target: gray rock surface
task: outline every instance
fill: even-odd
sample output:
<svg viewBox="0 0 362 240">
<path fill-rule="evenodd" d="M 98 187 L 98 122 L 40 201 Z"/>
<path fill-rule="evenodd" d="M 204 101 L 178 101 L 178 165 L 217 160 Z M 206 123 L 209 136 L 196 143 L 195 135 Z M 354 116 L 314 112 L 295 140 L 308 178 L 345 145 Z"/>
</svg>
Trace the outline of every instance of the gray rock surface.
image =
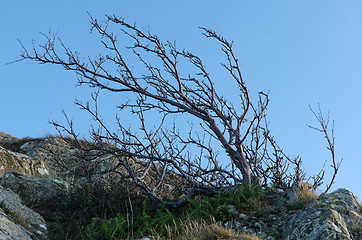
<svg viewBox="0 0 362 240">
<path fill-rule="evenodd" d="M 344 221 L 340 214 L 336 211 L 332 209 L 324 208 L 311 208 L 307 209 L 291 220 L 288 225 L 287 235 L 287 239 L 291 240 L 306 239 L 352 239 L 348 231 L 347 226 Z"/>
<path fill-rule="evenodd" d="M 43 240 L 48 239 L 47 234 L 47 226 L 42 216 L 31 209 L 23 205 L 19 196 L 10 190 L 0 186 L 0 239 L 14 239 L 18 240 L 22 239 Z"/>
<path fill-rule="evenodd" d="M 362 239 L 362 205 L 359 199 L 352 193 L 345 189 L 339 189 L 329 194 L 322 194 L 316 202 L 315 204 L 311 205 L 289 221 L 286 235 L 286 239 L 335 239 Z"/>
<path fill-rule="evenodd" d="M 2 186 L 7 188 L 18 194 L 25 205 L 33 209 L 45 217 L 49 217 L 53 212 L 52 210 L 56 208 L 60 208 L 60 205 L 64 205 L 67 203 L 67 199 L 69 188 L 68 184 L 66 182 L 58 180 L 45 178 L 31 177 L 9 172 L 6 172 L 1 182 Z"/>
</svg>

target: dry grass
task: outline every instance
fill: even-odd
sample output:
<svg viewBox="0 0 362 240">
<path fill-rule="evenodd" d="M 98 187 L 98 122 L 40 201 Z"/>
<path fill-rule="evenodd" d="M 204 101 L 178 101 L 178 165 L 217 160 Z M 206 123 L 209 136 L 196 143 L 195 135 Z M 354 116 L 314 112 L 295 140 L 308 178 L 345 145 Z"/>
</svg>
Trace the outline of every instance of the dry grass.
<svg viewBox="0 0 362 240">
<path fill-rule="evenodd" d="M 310 184 L 304 184 L 298 189 L 298 193 L 295 199 L 294 204 L 296 206 L 301 208 L 303 207 L 310 202 L 314 201 L 314 200 L 318 199 L 319 195 L 311 186 Z"/>
<path fill-rule="evenodd" d="M 172 227 L 168 226 L 167 229 L 168 234 L 167 234 L 166 238 L 158 237 L 159 240 L 163 239 L 186 240 L 225 240 L 229 239 L 236 240 L 260 240 L 260 238 L 256 236 L 244 233 L 239 233 L 230 228 L 225 227 L 217 225 L 215 221 L 208 223 L 204 220 L 200 220 L 198 221 L 193 221 L 185 222 L 182 226 L 176 227 Z"/>
<path fill-rule="evenodd" d="M 318 199 L 319 195 L 314 189 L 310 188 L 310 186 L 308 185 L 303 185 L 303 186 L 300 191 L 299 193 L 299 197 L 302 199 L 305 199 L 307 201 L 312 201 Z"/>
<path fill-rule="evenodd" d="M 23 214 L 19 211 L 13 211 L 15 212 L 11 212 L 11 216 L 16 224 L 18 224 L 24 227 L 28 230 L 32 230 L 26 219 Z"/>
</svg>

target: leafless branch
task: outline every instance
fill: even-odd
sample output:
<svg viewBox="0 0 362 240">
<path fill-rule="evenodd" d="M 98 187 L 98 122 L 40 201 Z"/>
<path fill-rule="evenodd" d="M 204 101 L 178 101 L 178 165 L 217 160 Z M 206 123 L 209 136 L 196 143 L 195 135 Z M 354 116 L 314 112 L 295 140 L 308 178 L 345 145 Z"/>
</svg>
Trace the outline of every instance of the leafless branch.
<svg viewBox="0 0 362 240">
<path fill-rule="evenodd" d="M 277 144 L 270 132 L 266 118 L 266 112 L 269 102 L 268 93 L 259 92 L 257 101 L 253 104 L 233 48 L 233 43 L 228 41 L 210 29 L 201 28 L 205 37 L 214 39 L 221 44 L 226 60 L 221 63 L 227 75 L 237 87 L 239 100 L 236 104 L 231 103 L 215 88 L 213 76 L 207 71 L 201 58 L 185 50 L 179 51 L 175 42 L 162 42 L 156 35 L 128 23 L 122 18 L 107 15 L 105 21 L 101 22 L 90 16 L 91 30 L 99 34 L 104 53 L 94 57 L 81 58 L 79 53 L 68 48 L 56 35 L 50 32 L 42 35 L 45 39 L 45 43 L 38 46 L 34 42 L 29 50 L 21 43 L 23 50 L 20 60 L 28 59 L 43 64 L 54 64 L 76 73 L 79 85 L 85 85 L 98 89 L 91 96 L 93 104 L 76 101 L 81 110 L 88 112 L 95 124 L 90 132 L 91 141 L 83 145 L 74 130 L 73 123 L 65 114 L 67 126 L 51 122 L 60 132 L 64 132 L 74 138 L 73 145 L 83 152 L 86 164 L 94 174 L 115 173 L 122 179 L 131 181 L 148 196 L 157 202 L 163 202 L 162 195 L 166 185 L 172 185 L 182 193 L 175 195 L 175 202 L 166 202 L 169 207 L 176 207 L 185 203 L 187 198 L 196 194 L 213 194 L 235 183 L 258 184 L 267 187 L 271 185 L 283 189 L 289 186 L 291 181 L 301 181 L 306 178 L 301 168 L 301 159 L 290 159 Z M 116 116 L 117 131 L 110 129 L 103 120 L 98 105 L 99 91 L 107 91 L 121 94 L 132 98 L 117 106 L 122 113 Z M 126 111 L 136 118 L 131 127 L 126 127 L 121 117 Z M 328 140 L 334 158 L 334 137 L 332 142 Z M 111 30 L 116 26 L 122 35 L 117 35 Z M 290 165 L 294 166 L 295 174 L 290 174 Z M 137 59 L 136 63 L 129 60 L 130 55 Z M 124 42 L 131 43 L 124 48 Z M 252 178 L 259 178 L 263 181 L 256 181 Z M 224 153 L 220 153 L 217 149 L 223 149 Z M 132 66 L 137 63 L 137 70 Z"/>
<path fill-rule="evenodd" d="M 315 127 L 308 125 L 310 128 L 320 132 L 324 134 L 324 136 L 327 141 L 328 145 L 327 149 L 330 151 L 331 155 L 332 163 L 331 167 L 333 168 L 334 172 L 330 182 L 326 187 L 325 193 L 327 193 L 335 182 L 335 178 L 338 172 L 338 171 L 343 159 L 338 163 L 336 162 L 335 157 L 335 147 L 334 126 L 334 120 L 332 123 L 332 128 L 330 132 L 331 135 L 329 135 L 328 126 L 329 125 L 330 111 L 328 111 L 328 114 L 327 119 L 324 118 L 319 103 L 318 105 L 318 111 L 317 113 L 313 110 L 311 106 L 309 106 L 310 110 L 314 115 L 318 122 L 320 126 L 321 127 Z M 320 173 L 322 178 L 323 178 L 324 174 L 323 168 Z"/>
</svg>

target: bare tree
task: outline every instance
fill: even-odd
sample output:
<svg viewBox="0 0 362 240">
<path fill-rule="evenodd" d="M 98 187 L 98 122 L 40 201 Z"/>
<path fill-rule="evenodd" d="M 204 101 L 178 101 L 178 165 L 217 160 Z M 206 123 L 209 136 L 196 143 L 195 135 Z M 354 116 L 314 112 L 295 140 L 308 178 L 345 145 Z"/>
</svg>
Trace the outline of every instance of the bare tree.
<svg viewBox="0 0 362 240">
<path fill-rule="evenodd" d="M 268 94 L 259 91 L 257 102 L 253 103 L 241 72 L 238 60 L 234 53 L 233 44 L 209 29 L 201 28 L 203 35 L 219 42 L 226 57 L 226 61 L 222 65 L 228 75 L 239 91 L 239 101 L 231 103 L 216 90 L 212 77 L 206 69 L 201 58 L 185 50 L 178 50 L 175 43 L 162 41 L 155 35 L 134 25 L 129 24 L 122 18 L 108 15 L 106 21 L 100 23 L 90 16 L 91 29 L 99 33 L 106 53 L 94 58 L 81 59 L 79 54 L 66 47 L 54 34 L 45 35 L 46 43 L 36 48 L 35 43 L 30 51 L 23 45 L 22 59 L 29 59 L 43 64 L 47 63 L 61 65 L 64 69 L 76 72 L 79 85 L 86 85 L 99 89 L 135 97 L 133 101 L 127 101 L 118 106 L 120 111 L 126 110 L 138 117 L 139 130 L 135 132 L 130 128 L 125 127 L 120 116 L 116 118 L 118 130 L 113 132 L 102 120 L 97 106 L 98 98 L 98 90 L 92 96 L 94 107 L 76 100 L 76 104 L 89 113 L 98 125 L 90 132 L 93 142 L 82 146 L 70 120 L 67 126 L 52 122 L 60 131 L 64 131 L 73 136 L 78 146 L 92 155 L 85 154 L 84 159 L 91 165 L 100 164 L 102 155 L 111 155 L 117 160 L 105 169 L 98 170 L 96 174 L 116 173 L 122 178 L 129 179 L 147 195 L 157 202 L 162 202 L 161 190 L 167 183 L 177 187 L 183 182 L 185 194 L 173 202 L 167 202 L 168 206 L 175 207 L 186 203 L 188 197 L 192 197 L 196 194 L 213 194 L 236 183 L 259 184 L 265 187 L 271 185 L 285 190 L 292 182 L 305 180 L 305 176 L 300 167 L 300 158 L 290 159 L 276 143 L 269 130 L 265 112 L 269 102 Z M 193 124 L 187 125 L 180 131 L 176 122 L 171 126 L 166 123 L 170 116 L 186 116 Z M 111 25 L 117 26 L 124 37 L 133 43 L 124 49 L 116 34 L 111 31 Z M 134 68 L 127 60 L 125 49 L 134 55 L 142 66 Z M 146 117 L 149 111 L 156 115 L 159 123 L 150 127 L 150 119 Z M 227 153 L 222 157 L 217 150 L 222 149 Z M 293 174 L 289 169 L 290 164 L 295 166 Z M 230 161 L 221 160 L 226 154 Z M 62 51 L 58 52 L 58 43 Z M 222 161 L 230 164 L 223 165 Z"/>
<path fill-rule="evenodd" d="M 319 103 L 318 106 L 318 111 L 317 113 L 309 106 L 310 109 L 314 115 L 320 126 L 320 128 L 307 125 L 311 128 L 320 132 L 324 134 L 324 136 L 327 141 L 328 145 L 327 149 L 329 150 L 331 154 L 332 164 L 331 166 L 333 170 L 333 174 L 330 182 L 326 187 L 326 189 L 324 193 L 327 193 L 330 189 L 333 184 L 334 184 L 336 175 L 337 175 L 338 171 L 343 159 L 338 163 L 336 162 L 335 157 L 335 147 L 334 126 L 334 121 L 332 122 L 331 137 L 331 139 L 328 132 L 328 131 L 330 116 L 330 112 L 328 112 L 328 114 L 327 119 L 324 119 Z M 324 165 L 319 175 L 323 177 L 325 172 L 324 169 Z"/>
</svg>

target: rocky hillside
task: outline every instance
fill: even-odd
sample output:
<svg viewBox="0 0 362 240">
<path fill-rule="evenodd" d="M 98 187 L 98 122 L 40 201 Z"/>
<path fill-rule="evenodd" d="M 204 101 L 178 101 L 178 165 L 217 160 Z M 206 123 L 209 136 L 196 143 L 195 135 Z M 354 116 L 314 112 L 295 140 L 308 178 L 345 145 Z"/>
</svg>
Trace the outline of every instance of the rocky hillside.
<svg viewBox="0 0 362 240">
<path fill-rule="evenodd" d="M 142 196 L 136 193 L 130 186 L 126 186 L 119 182 L 120 189 L 115 189 L 106 176 L 99 176 L 94 179 L 88 179 L 84 177 L 77 178 L 73 173 L 84 171 L 86 166 L 81 165 L 77 149 L 73 148 L 63 140 L 55 137 L 18 139 L 4 133 L 0 133 L 0 239 L 110 239 L 139 238 L 136 233 L 122 233 L 122 229 L 116 229 L 112 226 L 120 226 L 129 227 L 131 223 L 121 225 L 119 219 L 128 219 L 132 212 L 132 224 L 139 223 L 141 218 L 133 218 L 133 214 L 137 209 L 126 208 L 122 201 L 130 203 L 130 207 L 136 208 L 141 201 Z M 295 185 L 285 193 L 272 192 L 263 194 L 262 201 L 247 205 L 232 204 L 228 201 L 213 209 L 218 217 L 213 224 L 219 228 L 209 228 L 224 235 L 223 239 L 344 239 L 362 239 L 362 203 L 353 193 L 345 189 L 339 189 L 329 194 L 316 195 L 309 190 L 306 185 Z M 147 217 L 149 222 L 161 218 L 158 213 Z M 213 238 L 198 237 L 198 239 L 220 239 L 214 232 Z M 111 196 L 104 193 L 105 189 L 111 189 Z M 143 237 L 153 238 L 145 230 Z M 101 208 L 103 215 L 99 216 L 96 210 Z M 99 194 L 96 189 L 99 185 L 103 192 Z M 190 235 L 179 239 L 192 239 Z M 105 196 L 104 202 L 96 200 Z M 142 222 L 137 226 L 145 226 Z M 93 228 L 97 230 L 89 234 Z M 108 229 L 113 229 L 110 235 Z M 79 230 L 79 235 L 73 232 Z M 170 216 L 174 213 L 166 213 Z M 163 238 L 159 236 L 154 239 Z M 224 229 L 223 234 L 220 228 Z M 92 185 L 88 182 L 96 183 Z M 145 210 L 141 214 L 145 215 Z"/>
</svg>

